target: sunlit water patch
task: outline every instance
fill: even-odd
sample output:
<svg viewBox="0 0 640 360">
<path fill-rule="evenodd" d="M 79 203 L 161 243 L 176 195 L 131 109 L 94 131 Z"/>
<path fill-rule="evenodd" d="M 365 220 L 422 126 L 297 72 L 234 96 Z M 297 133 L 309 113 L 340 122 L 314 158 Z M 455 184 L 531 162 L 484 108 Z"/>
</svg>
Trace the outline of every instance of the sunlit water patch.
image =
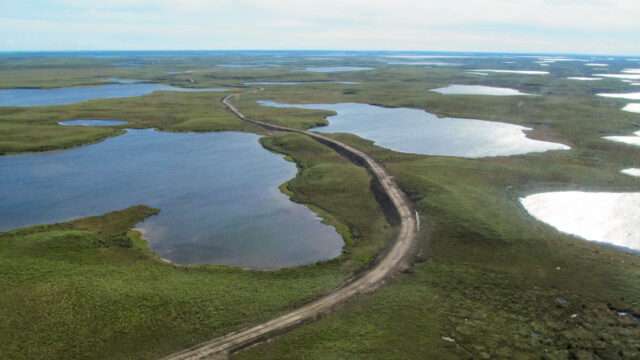
<svg viewBox="0 0 640 360">
<path fill-rule="evenodd" d="M 516 89 L 506 88 L 485 86 L 473 85 L 449 85 L 451 86 L 430 90 L 443 94 L 455 94 L 478 95 L 510 96 L 519 95 L 531 95 L 531 94 L 524 93 Z"/>
<path fill-rule="evenodd" d="M 74 87 L 49 89 L 0 89 L 0 106 L 38 106 L 67 104 L 85 101 L 93 99 L 133 97 L 145 95 L 157 90 L 174 91 L 226 91 L 226 89 L 202 89 L 182 88 L 150 83 L 135 83 L 131 84 L 111 84 L 100 86 Z"/>
<path fill-rule="evenodd" d="M 640 100 L 640 92 L 636 92 L 632 93 L 599 93 L 596 95 L 604 97 L 617 98 L 635 100 Z"/>
<path fill-rule="evenodd" d="M 562 232 L 575 235 L 587 240 L 601 242 L 636 250 L 640 250 L 640 193 L 617 193 L 568 191 L 566 192 L 554 192 L 535 194 L 520 199 L 523 206 L 533 217 L 554 227 Z"/>
<path fill-rule="evenodd" d="M 566 78 L 571 80 L 588 81 L 593 81 L 602 80 L 602 78 L 586 77 L 568 77 Z"/>
<path fill-rule="evenodd" d="M 440 62 L 428 61 L 393 61 L 391 62 L 387 62 L 388 64 L 393 65 L 397 65 L 418 66 L 457 66 L 461 64 L 455 63 Z"/>
<path fill-rule="evenodd" d="M 630 112 L 639 113 L 640 113 L 640 103 L 631 103 L 622 108 L 622 110 Z"/>
<path fill-rule="evenodd" d="M 106 126 L 126 124 L 126 121 L 112 120 L 103 120 L 80 119 L 76 120 L 61 121 L 57 123 L 61 125 L 80 126 Z"/>
<path fill-rule="evenodd" d="M 367 67 L 356 67 L 344 66 L 340 67 L 336 66 L 337 67 L 308 67 L 303 71 L 318 72 L 340 72 L 357 71 L 372 70 L 375 68 Z"/>
<path fill-rule="evenodd" d="M 534 75 L 546 75 L 550 73 L 547 71 L 524 70 L 507 70 L 487 69 L 477 69 L 471 71 L 476 72 L 483 72 L 504 73 L 515 74 Z"/>
<path fill-rule="evenodd" d="M 468 157 L 473 158 L 481 157 L 510 155 L 551 150 L 565 150 L 570 148 L 566 145 L 529 139 L 525 135 L 525 131 L 532 129 L 510 124 L 472 119 L 440 118 L 422 110 L 403 108 L 386 108 L 365 104 L 350 103 L 297 105 L 293 104 L 282 104 L 269 101 L 259 101 L 263 106 L 288 107 L 336 111 L 337 115 L 328 117 L 330 125 L 325 127 L 318 127 L 311 130 L 322 132 L 348 132 L 373 141 L 378 145 L 400 152 Z"/>
<path fill-rule="evenodd" d="M 621 171 L 623 173 L 631 176 L 640 177 L 640 168 L 628 168 L 630 169 L 625 169 Z"/>
<path fill-rule="evenodd" d="M 638 132 L 634 132 L 635 136 L 608 136 L 602 137 L 605 139 L 624 143 L 634 145 L 640 146 L 640 131 L 636 131 Z"/>
<path fill-rule="evenodd" d="M 259 146 L 257 135 L 242 133 L 170 133 L 148 130 L 129 130 L 126 134 L 91 145 L 64 151 L 0 157 L 0 231 L 44 223 L 52 223 L 101 214 L 139 204 L 160 208 L 162 212 L 137 225 L 149 240 L 150 247 L 162 257 L 180 264 L 205 263 L 267 269 L 306 264 L 335 257 L 341 253 L 343 241 L 334 228 L 322 223 L 320 218 L 304 206 L 293 202 L 278 190 L 279 185 L 295 176 L 296 165 Z"/>
<path fill-rule="evenodd" d="M 593 74 L 593 76 L 604 77 L 621 79 L 636 80 L 640 80 L 640 74 Z"/>
</svg>

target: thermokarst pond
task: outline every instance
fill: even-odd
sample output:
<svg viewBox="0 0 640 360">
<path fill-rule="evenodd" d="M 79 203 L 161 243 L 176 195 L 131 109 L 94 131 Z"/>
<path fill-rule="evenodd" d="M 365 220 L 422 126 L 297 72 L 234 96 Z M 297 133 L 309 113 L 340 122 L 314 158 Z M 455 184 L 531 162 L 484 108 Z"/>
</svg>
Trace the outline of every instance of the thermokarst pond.
<svg viewBox="0 0 640 360">
<path fill-rule="evenodd" d="M 553 192 L 536 194 L 520 199 L 521 203 L 528 212 L 537 219 L 550 225 L 562 232 L 579 236 L 587 240 L 606 243 L 635 250 L 640 250 L 640 193 L 621 193 L 569 191 L 565 192 Z"/>
<path fill-rule="evenodd" d="M 518 90 L 509 88 L 495 87 L 475 85 L 450 85 L 450 86 L 442 88 L 433 89 L 429 91 L 437 92 L 442 94 L 479 95 L 506 96 L 526 95 L 530 95 L 532 94 L 523 93 Z"/>
<path fill-rule="evenodd" d="M 320 218 L 305 206 L 293 202 L 278 190 L 279 185 L 295 176 L 296 165 L 259 146 L 257 135 L 242 133 L 170 133 L 148 130 L 130 130 L 125 134 L 92 145 L 64 151 L 0 157 L 0 232 L 37 224 L 59 222 L 103 213 L 139 204 L 160 208 L 162 212 L 137 225 L 149 241 L 150 248 L 164 258 L 179 264 L 210 263 L 262 269 L 271 269 L 306 264 L 335 257 L 341 253 L 343 241 L 334 228 L 322 223 Z"/>
<path fill-rule="evenodd" d="M 502 156 L 552 150 L 569 150 L 568 146 L 556 143 L 528 139 L 524 132 L 531 129 L 511 124 L 471 119 L 441 118 L 422 110 L 403 108 L 386 108 L 365 104 L 350 103 L 330 104 L 312 104 L 304 105 L 275 103 L 271 101 L 260 101 L 261 105 L 279 107 L 292 107 L 306 109 L 315 109 L 335 111 L 337 115 L 329 117 L 330 126 L 314 128 L 317 132 L 348 132 L 376 142 L 376 144 L 396 151 L 432 155 L 462 156 L 472 158 L 492 156 Z"/>
<path fill-rule="evenodd" d="M 119 125 L 126 124 L 126 121 L 112 120 L 89 120 L 80 119 L 76 120 L 61 121 L 57 123 L 61 125 L 76 126 L 104 126 Z"/>
<path fill-rule="evenodd" d="M 0 89 L 0 106 L 33 106 L 56 105 L 67 104 L 102 98 L 116 98 L 142 96 L 158 90 L 175 91 L 226 91 L 226 89 L 202 89 L 180 88 L 168 86 L 160 84 L 144 83 L 132 83 L 130 84 L 111 84 L 100 86 L 72 87 L 66 88 L 42 89 Z"/>
</svg>

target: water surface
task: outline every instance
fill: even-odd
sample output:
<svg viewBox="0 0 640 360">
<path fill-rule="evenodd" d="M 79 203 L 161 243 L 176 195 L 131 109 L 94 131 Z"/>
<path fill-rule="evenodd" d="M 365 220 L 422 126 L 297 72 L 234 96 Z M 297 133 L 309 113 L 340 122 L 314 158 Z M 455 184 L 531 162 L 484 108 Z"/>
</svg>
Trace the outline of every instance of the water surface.
<svg viewBox="0 0 640 360">
<path fill-rule="evenodd" d="M 568 77 L 566 78 L 572 80 L 587 81 L 591 81 L 602 80 L 602 78 L 586 77 Z"/>
<path fill-rule="evenodd" d="M 532 94 L 523 93 L 516 89 L 496 87 L 473 85 L 452 85 L 442 88 L 429 90 L 443 94 L 454 94 L 477 95 L 509 96 L 522 95 L 530 95 Z"/>
<path fill-rule="evenodd" d="M 634 145 L 640 146 L 640 131 L 638 131 L 633 134 L 636 136 L 608 136 L 602 137 L 605 139 L 624 143 Z"/>
<path fill-rule="evenodd" d="M 150 83 L 133 83 L 131 84 L 111 84 L 99 86 L 76 87 L 47 89 L 0 89 L 0 106 L 33 106 L 56 105 L 67 104 L 86 101 L 91 99 L 132 97 L 145 95 L 157 90 L 174 91 L 226 91 L 226 89 L 200 89 L 182 88 Z"/>
<path fill-rule="evenodd" d="M 614 98 L 628 99 L 635 100 L 640 100 L 640 92 L 636 92 L 634 93 L 599 93 L 597 94 L 598 96 Z"/>
<path fill-rule="evenodd" d="M 402 108 L 386 108 L 365 104 L 350 103 L 297 105 L 293 104 L 281 104 L 269 101 L 259 101 L 264 106 L 287 107 L 336 111 L 337 115 L 328 117 L 329 126 L 311 129 L 320 132 L 348 132 L 374 141 L 379 145 L 396 151 L 421 154 L 457 156 L 475 158 L 479 157 L 511 155 L 552 150 L 566 150 L 570 148 L 566 145 L 529 139 L 524 132 L 531 129 L 520 126 L 503 123 L 471 119 L 441 118 L 422 110 Z"/>
<path fill-rule="evenodd" d="M 624 108 L 623 106 L 622 110 L 630 112 L 639 113 L 640 113 L 640 103 L 629 103 L 631 104 L 627 104 Z"/>
<path fill-rule="evenodd" d="M 477 69 L 471 71 L 476 72 L 484 72 L 505 73 L 522 74 L 529 75 L 546 75 L 550 73 L 547 71 L 522 70 L 507 70 L 487 69 Z"/>
<path fill-rule="evenodd" d="M 640 168 L 628 168 L 630 169 L 625 169 L 621 171 L 623 173 L 631 176 L 640 177 Z"/>
<path fill-rule="evenodd" d="M 520 199 L 521 203 L 530 214 L 539 220 L 548 224 L 565 233 L 576 235 L 587 240 L 606 243 L 635 250 L 640 250 L 640 193 L 618 193 L 566 191 L 535 194 Z"/>
<path fill-rule="evenodd" d="M 279 185 L 295 176 L 296 165 L 259 146 L 257 135 L 242 133 L 170 133 L 147 130 L 129 130 L 126 134 L 91 145 L 64 151 L 0 157 L 0 231 L 44 223 L 52 223 L 101 214 L 139 204 L 160 208 L 162 212 L 137 225 L 143 230 L 151 248 L 162 257 L 181 264 L 201 263 L 222 264 L 261 269 L 268 269 L 305 264 L 332 258 L 340 254 L 343 243 L 342 238 L 305 206 L 292 202 L 277 189 Z"/>
<path fill-rule="evenodd" d="M 126 124 L 126 121 L 112 120 L 104 120 L 82 119 L 74 120 L 61 121 L 57 123 L 61 125 L 74 126 L 106 126 Z"/>
<path fill-rule="evenodd" d="M 306 71 L 315 72 L 338 72 L 357 71 L 372 70 L 375 68 L 367 67 L 359 67 L 341 66 L 343 67 L 337 66 L 333 66 L 335 67 L 308 67 L 304 70 Z"/>
<path fill-rule="evenodd" d="M 604 77 L 615 78 L 620 79 L 639 80 L 640 78 L 640 74 L 593 74 L 593 76 Z"/>
</svg>

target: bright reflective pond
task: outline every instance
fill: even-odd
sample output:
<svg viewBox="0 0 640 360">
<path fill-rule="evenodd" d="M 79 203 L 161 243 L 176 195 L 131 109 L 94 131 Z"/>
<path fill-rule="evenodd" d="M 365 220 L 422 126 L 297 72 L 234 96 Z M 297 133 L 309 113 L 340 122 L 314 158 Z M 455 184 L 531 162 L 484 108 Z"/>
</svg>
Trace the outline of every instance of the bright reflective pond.
<svg viewBox="0 0 640 360">
<path fill-rule="evenodd" d="M 151 248 L 164 258 L 180 264 L 210 263 L 262 269 L 271 269 L 311 263 L 332 258 L 341 253 L 343 241 L 334 228 L 322 223 L 320 218 L 305 206 L 293 202 L 278 190 L 279 185 L 295 176 L 296 164 L 283 160 L 282 156 L 267 151 L 258 144 L 258 135 L 241 133 L 170 133 L 147 130 L 129 130 L 126 134 L 91 145 L 65 151 L 0 157 L 0 231 L 45 223 L 52 223 L 101 214 L 139 204 L 160 208 L 160 213 L 137 225 L 145 234 Z"/>
<path fill-rule="evenodd" d="M 261 101 L 262 106 L 289 107 L 336 111 L 337 115 L 328 117 L 329 126 L 314 128 L 313 131 L 324 132 L 348 132 L 373 141 L 378 145 L 397 151 L 420 154 L 457 156 L 473 158 L 491 156 L 501 156 L 553 150 L 568 150 L 568 146 L 561 144 L 530 139 L 525 136 L 525 131 L 530 129 L 517 125 L 473 119 L 441 118 L 422 110 L 403 108 L 386 108 L 365 104 L 352 103 L 299 105 L 295 104 L 282 104 L 269 101 Z"/>
</svg>

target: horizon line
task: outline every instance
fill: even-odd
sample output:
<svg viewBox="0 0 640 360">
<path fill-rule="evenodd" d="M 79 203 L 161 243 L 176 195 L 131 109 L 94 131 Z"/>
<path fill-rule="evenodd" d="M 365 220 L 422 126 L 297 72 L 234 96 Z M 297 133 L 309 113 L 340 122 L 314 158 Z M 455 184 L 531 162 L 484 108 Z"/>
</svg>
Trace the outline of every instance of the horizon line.
<svg viewBox="0 0 640 360">
<path fill-rule="evenodd" d="M 62 50 L 46 49 L 32 49 L 28 50 L 0 50 L 0 53 L 44 53 L 67 52 L 163 52 L 256 52 L 260 51 L 265 52 L 349 52 L 355 53 L 360 52 L 414 53 L 454 54 L 492 54 L 515 55 L 560 55 L 583 56 L 629 57 L 640 57 L 640 55 L 628 54 L 620 54 L 616 55 L 610 54 L 586 53 L 558 52 L 509 52 L 487 51 L 473 51 L 451 50 L 442 51 L 438 50 L 379 50 L 374 49 L 360 50 L 328 49 L 66 49 Z"/>
</svg>

